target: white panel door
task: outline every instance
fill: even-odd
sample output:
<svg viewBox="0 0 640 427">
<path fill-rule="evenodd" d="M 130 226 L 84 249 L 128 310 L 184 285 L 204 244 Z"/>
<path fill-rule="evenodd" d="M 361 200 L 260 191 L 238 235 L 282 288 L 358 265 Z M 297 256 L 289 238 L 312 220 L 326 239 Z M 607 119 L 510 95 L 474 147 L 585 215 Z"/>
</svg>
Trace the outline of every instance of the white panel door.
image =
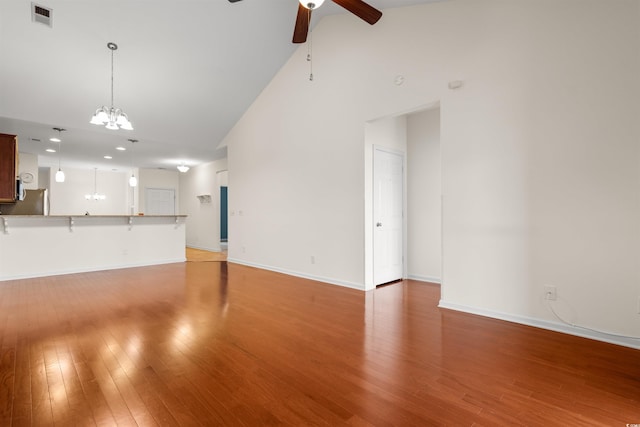
<svg viewBox="0 0 640 427">
<path fill-rule="evenodd" d="M 145 188 L 145 213 L 148 215 L 175 215 L 175 189 L 163 189 Z"/>
<path fill-rule="evenodd" d="M 403 277 L 403 166 L 404 160 L 402 155 L 375 148 L 374 152 L 373 185 L 374 196 L 373 207 L 373 274 L 374 286 L 402 279 Z"/>
</svg>

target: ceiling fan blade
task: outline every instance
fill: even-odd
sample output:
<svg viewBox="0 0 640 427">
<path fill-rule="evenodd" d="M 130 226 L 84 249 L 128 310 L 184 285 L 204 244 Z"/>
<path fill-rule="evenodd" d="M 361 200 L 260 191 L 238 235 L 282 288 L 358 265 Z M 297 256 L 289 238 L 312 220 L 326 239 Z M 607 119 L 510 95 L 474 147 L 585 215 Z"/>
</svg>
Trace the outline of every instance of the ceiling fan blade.
<svg viewBox="0 0 640 427">
<path fill-rule="evenodd" d="M 382 16 L 382 12 L 374 8 L 368 4 L 361 0 L 333 0 L 333 2 L 341 6 L 354 14 L 362 19 L 368 23 L 372 25 L 376 23 Z"/>
<path fill-rule="evenodd" d="M 298 4 L 298 9 L 297 16 L 294 29 L 293 39 L 293 43 L 302 43 L 306 42 L 311 14 L 311 10 L 306 8 L 299 3 Z"/>
</svg>

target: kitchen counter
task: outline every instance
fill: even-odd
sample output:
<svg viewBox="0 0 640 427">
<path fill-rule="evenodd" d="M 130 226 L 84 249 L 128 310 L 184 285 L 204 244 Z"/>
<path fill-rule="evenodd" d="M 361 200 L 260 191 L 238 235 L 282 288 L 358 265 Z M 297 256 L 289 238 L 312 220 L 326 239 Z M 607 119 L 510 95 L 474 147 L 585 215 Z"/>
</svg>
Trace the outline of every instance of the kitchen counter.
<svg viewBox="0 0 640 427">
<path fill-rule="evenodd" d="M 24 278 L 150 265 L 185 261 L 185 215 L 80 215 L 0 215 L 0 281 Z"/>
</svg>

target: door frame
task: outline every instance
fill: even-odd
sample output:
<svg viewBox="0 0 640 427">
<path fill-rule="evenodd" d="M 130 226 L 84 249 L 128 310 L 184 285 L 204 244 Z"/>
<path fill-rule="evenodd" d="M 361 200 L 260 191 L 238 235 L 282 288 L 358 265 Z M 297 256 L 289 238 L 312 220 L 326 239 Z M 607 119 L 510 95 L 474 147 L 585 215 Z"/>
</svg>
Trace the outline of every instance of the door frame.
<svg viewBox="0 0 640 427">
<path fill-rule="evenodd" d="M 374 290 L 373 277 L 373 162 L 374 148 L 399 152 L 404 156 L 403 191 L 403 208 L 405 214 L 403 220 L 403 248 L 404 260 L 403 264 L 404 278 L 408 278 L 408 223 L 407 219 L 408 209 L 408 193 L 407 158 L 409 154 L 406 150 L 406 145 L 391 140 L 388 146 L 387 141 L 376 134 L 374 124 L 381 120 L 400 117 L 424 110 L 439 109 L 441 114 L 440 123 L 440 135 L 443 134 L 443 111 L 440 101 L 435 101 L 411 108 L 380 115 L 364 121 L 364 210 L 363 214 L 364 220 L 364 291 Z M 440 283 L 444 283 L 444 262 L 445 258 L 444 247 L 444 218 L 445 200 L 441 185 L 440 191 L 441 203 L 440 231 L 441 243 L 441 278 Z M 440 156 L 442 159 L 443 147 L 443 140 L 441 135 L 440 147 Z M 440 171 L 442 178 L 444 168 Z"/>
</svg>

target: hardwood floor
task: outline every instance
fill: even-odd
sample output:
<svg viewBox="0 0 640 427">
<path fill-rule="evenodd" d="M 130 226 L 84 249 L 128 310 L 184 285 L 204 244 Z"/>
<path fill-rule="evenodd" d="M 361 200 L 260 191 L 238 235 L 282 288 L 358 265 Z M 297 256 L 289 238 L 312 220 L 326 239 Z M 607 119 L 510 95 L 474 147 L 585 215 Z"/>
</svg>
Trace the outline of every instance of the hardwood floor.
<svg viewBox="0 0 640 427">
<path fill-rule="evenodd" d="M 445 425 L 620 426 L 640 422 L 640 351 L 437 308 L 439 286 L 409 280 L 366 293 L 223 262 L 188 262 L 165 265 L 14 281 L 0 282 L 0 426 L 45 425 L 77 426 L 100 425 L 260 426 L 264 425 L 399 426 Z"/>
<path fill-rule="evenodd" d="M 188 262 L 218 262 L 227 260 L 227 251 L 215 252 L 209 251 L 187 247 L 186 250 L 186 258 Z"/>
</svg>

